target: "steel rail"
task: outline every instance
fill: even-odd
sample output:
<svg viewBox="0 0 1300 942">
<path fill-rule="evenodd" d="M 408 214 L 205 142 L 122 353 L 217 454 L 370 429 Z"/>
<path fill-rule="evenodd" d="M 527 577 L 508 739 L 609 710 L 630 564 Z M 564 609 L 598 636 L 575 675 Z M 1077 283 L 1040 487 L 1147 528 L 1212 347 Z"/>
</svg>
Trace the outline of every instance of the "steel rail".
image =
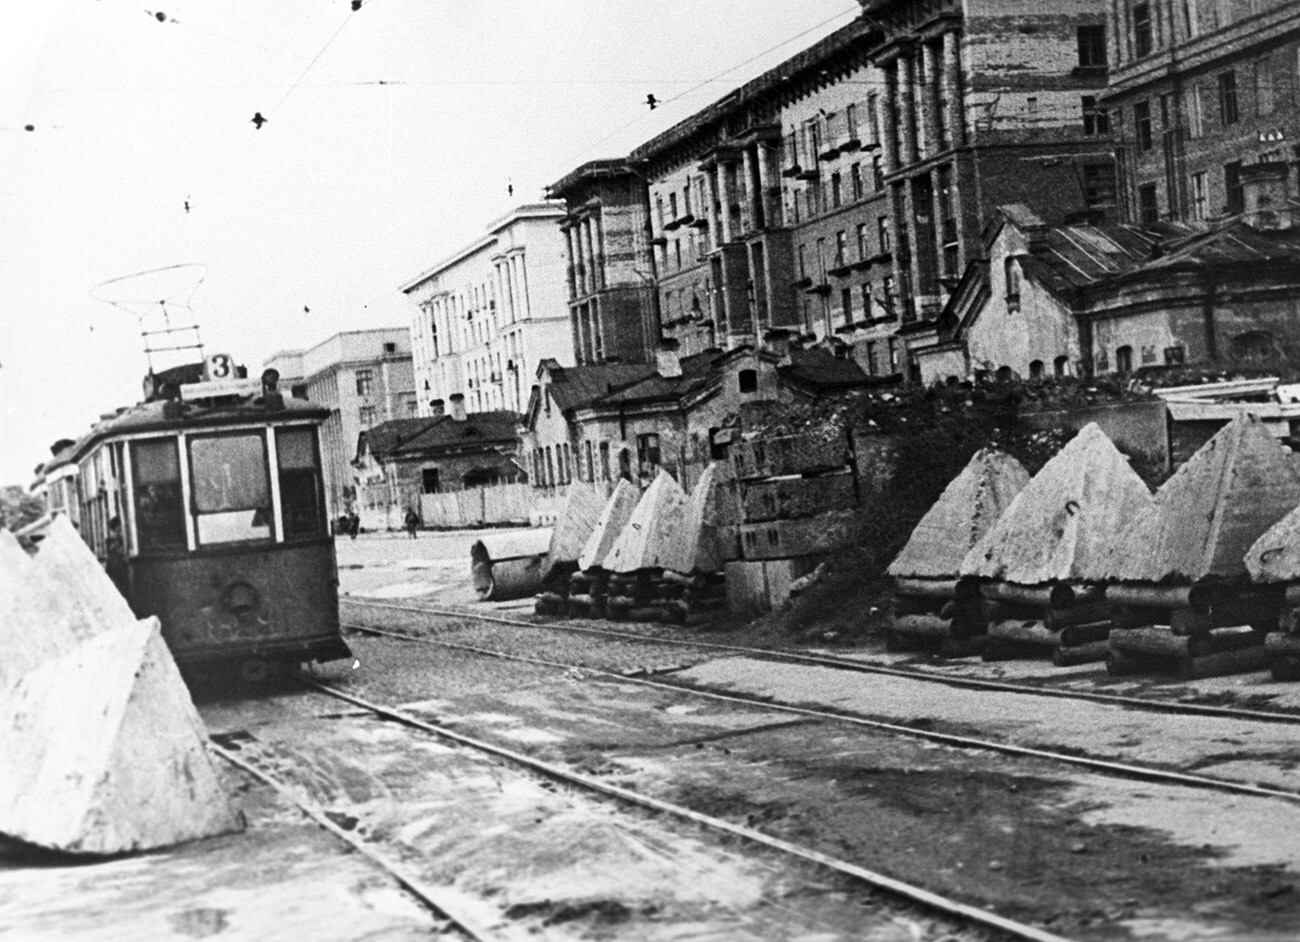
<svg viewBox="0 0 1300 942">
<path fill-rule="evenodd" d="M 576 669 L 643 686 L 818 719 L 846 723 L 896 735 L 922 739 L 960 748 L 982 750 L 1076 766 L 1113 776 L 1258 797 L 1300 802 L 1300 792 L 1163 769 L 1089 757 L 929 730 L 843 713 L 800 707 L 742 694 L 725 693 L 682 684 L 673 684 L 602 669 L 536 658 L 365 626 L 345 624 L 350 628 L 404 640 L 440 646 L 490 656 L 568 670 Z"/>
<path fill-rule="evenodd" d="M 418 875 L 331 820 L 320 807 L 304 799 L 276 778 L 217 743 L 208 741 L 208 748 L 221 759 L 263 782 L 298 807 L 302 813 L 373 863 L 416 897 L 427 909 L 445 918 L 463 934 L 477 942 L 497 942 L 503 937 L 523 939 L 524 933 L 489 930 L 481 925 L 477 919 L 465 912 L 457 902 L 447 900 L 438 889 L 429 887 Z"/>
<path fill-rule="evenodd" d="M 420 719 L 402 710 L 376 704 L 321 682 L 304 678 L 303 683 L 327 695 L 370 711 L 377 715 L 530 769 L 549 778 L 574 785 L 642 807 L 668 814 L 704 827 L 729 834 L 857 879 L 869 885 L 950 916 L 957 917 L 1029 942 L 1072 942 L 1066 938 L 1001 916 L 859 866 L 748 828 L 618 786 Z"/>
<path fill-rule="evenodd" d="M 475 613 L 463 610 L 426 608 L 346 598 L 340 601 L 355 605 L 445 617 L 469 619 L 544 630 L 549 629 L 614 637 L 646 643 L 683 646 L 834 668 L 856 672 L 898 677 L 955 687 L 1097 702 L 1153 712 L 1209 716 L 1293 725 L 1300 725 L 1300 713 L 1249 709 L 1173 701 L 1165 701 L 1092 691 L 1061 690 L 1033 685 L 969 677 L 961 677 L 863 662 L 848 658 L 775 649 L 753 648 L 745 646 L 658 636 L 614 629 L 559 622 L 541 622 Z"/>
</svg>

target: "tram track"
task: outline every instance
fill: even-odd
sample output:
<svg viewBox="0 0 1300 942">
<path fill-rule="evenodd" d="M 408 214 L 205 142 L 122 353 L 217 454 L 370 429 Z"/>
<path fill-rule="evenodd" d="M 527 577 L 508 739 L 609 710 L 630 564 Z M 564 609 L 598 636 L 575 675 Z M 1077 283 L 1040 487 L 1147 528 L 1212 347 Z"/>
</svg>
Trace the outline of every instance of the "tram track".
<svg viewBox="0 0 1300 942">
<path fill-rule="evenodd" d="M 1260 710 L 1182 701 L 1171 701 L 1086 690 L 1065 690 L 1039 685 L 952 675 L 864 662 L 856 659 L 780 649 L 754 647 L 665 636 L 569 622 L 542 622 L 477 613 L 464 610 L 408 606 L 347 598 L 345 604 L 414 614 L 493 623 L 545 631 L 550 630 L 607 637 L 647 644 L 682 647 L 740 655 L 762 659 L 919 681 L 953 688 L 1033 695 L 1065 700 L 1087 701 L 1144 711 L 1189 716 L 1202 716 L 1300 726 L 1300 713 L 1277 710 Z"/>
<path fill-rule="evenodd" d="M 705 689 L 693 685 L 677 684 L 584 665 L 533 657 L 352 623 L 343 623 L 345 628 L 405 642 L 419 643 L 567 671 L 582 671 L 615 681 L 737 705 L 790 714 L 809 719 L 846 724 L 882 733 L 924 740 L 958 748 L 987 751 L 1081 768 L 1106 775 L 1148 782 L 1300 803 L 1300 791 L 1265 786 L 1155 767 L 1095 758 L 1071 752 L 1061 752 L 914 727 L 845 713 L 779 703 L 767 698 Z"/>
<path fill-rule="evenodd" d="M 995 931 L 999 937 L 1032 942 L 1071 942 L 1068 938 L 1038 927 L 1020 922 L 832 856 L 687 807 L 637 792 L 423 719 L 397 707 L 382 705 L 323 682 L 305 678 L 301 682 L 309 689 L 384 719 L 504 762 L 552 782 L 686 822 L 716 834 L 726 835 L 829 871 L 918 906 L 932 914 L 959 922 L 963 926 Z M 473 925 L 475 920 L 456 917 L 436 890 L 421 885 L 419 879 L 381 856 L 376 862 L 435 911 L 443 913 L 474 940 L 500 938 L 494 930 Z M 320 808 L 311 811 L 290 791 L 284 792 L 316 821 L 355 847 L 366 843 L 333 824 Z M 266 782 L 268 775 L 216 745 L 217 754 Z"/>
</svg>

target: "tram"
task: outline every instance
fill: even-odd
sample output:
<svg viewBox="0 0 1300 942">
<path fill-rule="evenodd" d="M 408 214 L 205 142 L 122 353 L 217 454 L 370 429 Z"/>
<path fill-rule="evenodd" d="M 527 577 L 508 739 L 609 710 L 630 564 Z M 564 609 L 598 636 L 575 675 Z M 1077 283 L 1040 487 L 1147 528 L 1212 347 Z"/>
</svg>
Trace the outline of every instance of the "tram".
<svg viewBox="0 0 1300 942">
<path fill-rule="evenodd" d="M 161 382 L 152 373 L 147 377 L 145 401 L 101 421 L 77 444 L 72 458 L 79 470 L 80 533 L 101 560 L 138 617 L 157 616 L 173 657 L 187 674 L 223 663 L 239 667 L 252 680 L 276 666 L 351 657 L 339 631 L 338 574 L 333 540 L 327 521 L 318 430 L 330 410 L 280 394 L 276 370 L 267 370 L 259 382 L 234 377 L 228 356 L 209 357 L 199 382 Z"/>
</svg>

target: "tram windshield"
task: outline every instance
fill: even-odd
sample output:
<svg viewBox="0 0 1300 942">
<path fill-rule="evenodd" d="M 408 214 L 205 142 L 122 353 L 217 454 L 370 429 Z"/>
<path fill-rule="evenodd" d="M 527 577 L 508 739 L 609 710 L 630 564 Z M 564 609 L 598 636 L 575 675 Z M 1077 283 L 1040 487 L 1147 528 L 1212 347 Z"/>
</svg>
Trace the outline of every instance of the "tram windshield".
<svg viewBox="0 0 1300 942">
<path fill-rule="evenodd" d="M 257 431 L 194 436 L 189 441 L 197 540 L 200 545 L 235 542 L 270 540 L 272 536 L 272 507 L 264 433 Z"/>
</svg>

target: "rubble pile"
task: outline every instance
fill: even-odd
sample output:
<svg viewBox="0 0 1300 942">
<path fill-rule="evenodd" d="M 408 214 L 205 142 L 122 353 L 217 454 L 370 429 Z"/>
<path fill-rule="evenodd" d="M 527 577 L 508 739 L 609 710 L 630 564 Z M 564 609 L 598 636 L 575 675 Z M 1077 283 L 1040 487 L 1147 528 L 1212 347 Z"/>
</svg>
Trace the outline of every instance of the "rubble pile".
<svg viewBox="0 0 1300 942">
<path fill-rule="evenodd" d="M 6 652 L 0 678 L 0 835 L 45 848 L 70 853 L 104 855 L 153 849 L 242 829 L 243 821 L 226 796 L 206 750 L 206 732 L 154 618 L 138 621 L 70 524 L 56 519 L 35 558 L 28 559 L 8 532 L 0 531 L 0 640 Z"/>
<path fill-rule="evenodd" d="M 1095 423 L 1085 426 L 1016 496 L 1007 510 L 969 551 L 961 565 L 957 594 L 964 613 L 959 625 L 968 636 L 988 635 L 981 652 L 989 660 L 1048 652 L 1059 665 L 1105 659 L 1109 626 L 1100 586 L 1111 545 L 1126 523 L 1152 504 L 1153 497 L 1127 461 Z"/>
<path fill-rule="evenodd" d="M 961 564 L 970 549 L 977 544 L 1031 479 L 1019 461 L 993 448 L 979 450 L 920 521 L 909 540 L 887 571 L 894 580 L 894 613 L 889 638 L 892 650 L 919 646 L 951 656 L 977 652 L 981 639 L 961 640 L 952 637 L 952 619 L 960 614 L 956 601 L 956 585 Z"/>
</svg>

